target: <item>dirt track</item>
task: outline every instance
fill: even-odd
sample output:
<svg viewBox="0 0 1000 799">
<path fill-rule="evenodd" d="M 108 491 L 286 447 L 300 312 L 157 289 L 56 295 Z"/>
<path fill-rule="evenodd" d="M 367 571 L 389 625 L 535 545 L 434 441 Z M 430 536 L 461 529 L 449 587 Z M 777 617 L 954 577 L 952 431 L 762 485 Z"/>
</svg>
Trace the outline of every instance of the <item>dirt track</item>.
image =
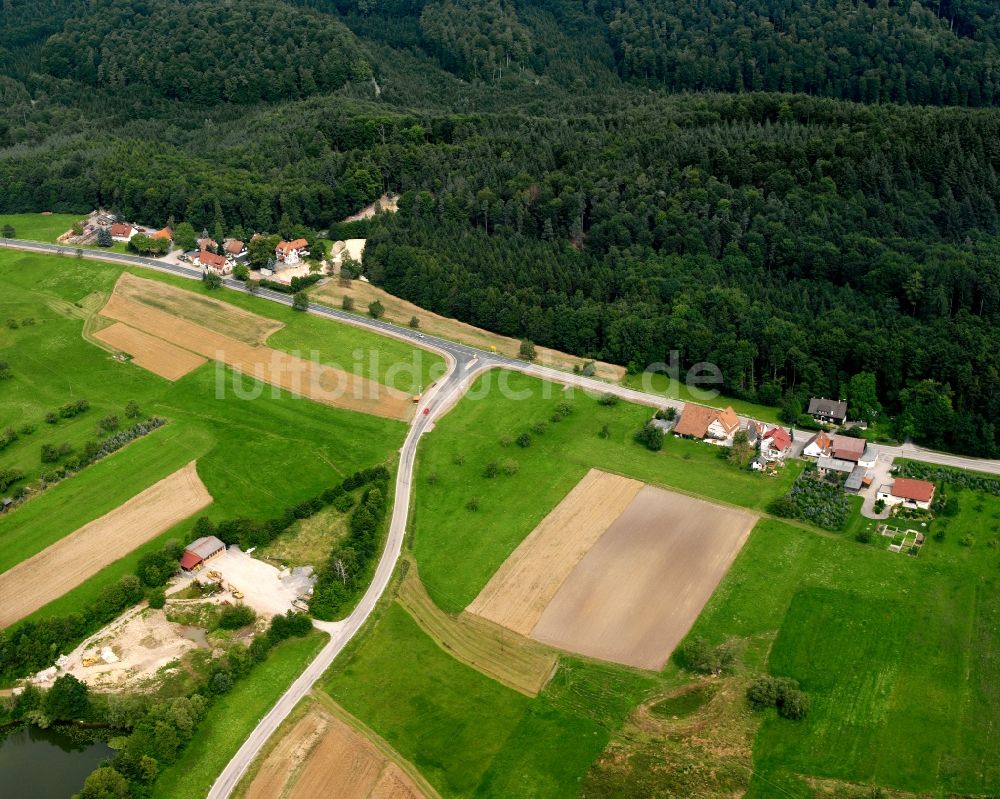
<svg viewBox="0 0 1000 799">
<path fill-rule="evenodd" d="M 412 414 L 412 401 L 409 395 L 339 369 L 299 358 L 275 349 L 247 344 L 228 336 L 115 293 L 101 311 L 102 316 L 120 322 L 202 356 L 222 362 L 246 375 L 325 404 L 394 419 L 409 419 Z"/>
<path fill-rule="evenodd" d="M 171 381 L 176 380 L 207 362 L 205 358 L 116 321 L 111 326 L 92 333 L 93 337 L 117 350 L 127 353 L 132 356 L 133 363 Z"/>
<path fill-rule="evenodd" d="M 757 518 L 754 514 L 647 486 L 586 554 L 549 603 L 531 634 L 536 640 L 585 655 L 642 668 L 661 669 L 678 643 L 687 633 L 746 540 Z"/>
<path fill-rule="evenodd" d="M 407 774 L 372 742 L 318 705 L 314 705 L 268 756 L 246 792 L 245 799 L 314 799 L 318 797 L 334 797 L 338 799 L 423 799 L 424 795 Z"/>
<path fill-rule="evenodd" d="M 542 521 L 507 559 L 472 603 L 468 606 L 467 611 L 526 636 L 530 635 L 546 607 L 581 559 L 643 488 L 642 482 L 592 469 Z"/>
<path fill-rule="evenodd" d="M 33 556 L 0 575 L 0 629 L 8 626 L 68 592 L 99 571 L 212 502 L 212 498 L 198 476 L 194 461 L 133 497 L 117 508 L 87 524 Z"/>
</svg>

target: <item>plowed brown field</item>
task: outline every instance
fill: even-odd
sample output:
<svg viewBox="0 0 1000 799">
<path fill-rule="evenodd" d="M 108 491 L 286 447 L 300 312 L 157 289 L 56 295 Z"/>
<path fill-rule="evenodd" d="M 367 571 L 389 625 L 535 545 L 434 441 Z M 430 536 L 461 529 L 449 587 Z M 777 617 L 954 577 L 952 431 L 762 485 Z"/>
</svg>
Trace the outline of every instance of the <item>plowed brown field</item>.
<svg viewBox="0 0 1000 799">
<path fill-rule="evenodd" d="M 94 574 L 212 502 L 212 498 L 198 476 L 194 461 L 151 486 L 115 509 L 80 528 L 51 546 L 0 575 L 0 629 L 7 627 L 81 584 Z"/>
<path fill-rule="evenodd" d="M 176 380 L 207 362 L 205 358 L 119 322 L 115 322 L 109 326 L 92 334 L 94 338 L 118 350 L 129 354 L 135 364 L 171 381 Z"/>
<path fill-rule="evenodd" d="M 753 514 L 647 485 L 585 556 L 549 603 L 531 634 L 536 640 L 585 655 L 641 668 L 660 669 L 691 627 L 743 545 L 758 518 Z"/>
<path fill-rule="evenodd" d="M 244 799 L 316 799 L 320 797 L 335 797 L 339 799 L 424 799 L 428 794 L 420 790 L 411 777 L 373 742 L 318 704 L 313 704 L 303 718 L 297 722 L 270 753 L 244 794 Z"/>
</svg>

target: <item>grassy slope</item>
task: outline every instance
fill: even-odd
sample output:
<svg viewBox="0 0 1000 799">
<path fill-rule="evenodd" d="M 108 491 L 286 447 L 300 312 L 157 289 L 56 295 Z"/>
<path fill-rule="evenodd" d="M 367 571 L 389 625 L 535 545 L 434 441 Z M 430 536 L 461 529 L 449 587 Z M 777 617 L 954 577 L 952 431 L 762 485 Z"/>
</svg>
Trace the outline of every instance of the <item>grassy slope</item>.
<svg viewBox="0 0 1000 799">
<path fill-rule="evenodd" d="M 1000 717 L 1000 692 L 997 687 L 997 557 L 995 549 L 967 550 L 956 543 L 959 530 L 981 528 L 985 513 L 1000 511 L 1000 500 L 964 494 L 963 504 L 983 504 L 984 511 L 953 520 L 945 543 L 929 542 L 917 559 L 836 537 L 813 535 L 772 520 L 762 521 L 692 631 L 716 642 L 734 636 L 750 642 L 746 658 L 750 667 L 797 678 L 812 697 L 813 709 L 807 721 L 797 724 L 769 716 L 759 733 L 754 751 L 758 773 L 750 797 L 770 797 L 776 783 L 795 796 L 811 796 L 795 773 L 922 791 L 940 789 L 979 792 L 1000 790 L 1000 770 L 991 754 L 997 746 L 996 719 Z"/>
<path fill-rule="evenodd" d="M 420 449 L 414 521 L 414 549 L 424 582 L 436 603 L 445 610 L 457 613 L 471 601 L 507 556 L 589 469 L 593 467 L 700 494 L 719 501 L 762 510 L 771 499 L 785 492 L 802 466 L 791 463 L 778 479 L 735 469 L 720 458 L 720 449 L 700 443 L 668 438 L 660 453 L 651 453 L 630 439 L 650 416 L 650 409 L 627 404 L 605 407 L 579 391 L 569 400 L 575 410 L 569 418 L 549 425 L 545 434 L 534 436 L 531 448 L 503 447 L 498 441 L 505 435 L 515 438 L 537 420 L 549 420 L 554 406 L 567 397 L 560 389 L 521 374 L 492 372 L 480 379 L 471 392 L 426 438 Z M 519 473 L 488 480 L 483 477 L 485 463 L 517 460 Z M 502 379 L 512 391 L 530 392 L 530 398 L 508 399 L 500 387 Z M 467 500 L 477 496 L 481 509 L 475 513 L 464 510 Z M 606 423 L 611 437 L 602 440 L 597 434 Z M 455 464 L 455 455 L 464 455 L 465 464 Z"/>
<path fill-rule="evenodd" d="M 288 640 L 274 648 L 265 662 L 254 669 L 249 676 L 237 682 L 233 690 L 214 703 L 179 760 L 162 771 L 153 786 L 152 799 L 177 799 L 181 797 L 203 797 L 222 770 L 255 726 L 299 674 L 304 663 L 314 656 L 328 639 L 325 633 L 314 632 L 306 638 Z"/>
<path fill-rule="evenodd" d="M 316 493 L 353 471 L 391 458 L 405 434 L 404 424 L 322 406 L 285 393 L 244 402 L 231 394 L 216 399 L 216 373 L 209 364 L 173 384 L 130 364 L 117 363 L 81 337 L 82 321 L 53 309 L 46 302 L 53 299 L 71 303 L 95 291 L 109 291 L 120 271 L 115 267 L 82 261 L 2 252 L 0 256 L 0 313 L 16 304 L 19 319 L 30 314 L 37 320 L 35 326 L 13 330 L 0 327 L 0 358 L 10 361 L 15 377 L 0 384 L 0 427 L 35 422 L 38 429 L 0 454 L 0 467 L 15 465 L 38 473 L 40 444 L 70 441 L 78 444 L 93 436 L 94 422 L 106 413 L 119 412 L 129 399 L 136 399 L 146 411 L 170 419 L 170 424 L 55 487 L 0 520 L 1 568 L 6 568 L 118 504 L 195 457 L 199 462 L 199 473 L 216 500 L 207 513 L 217 519 L 240 515 L 267 516 Z M 61 612 L 94 594 L 101 586 L 128 571 L 136 552 L 41 612 Z M 42 423 L 44 412 L 80 396 L 89 399 L 93 409 L 79 418 L 52 426 Z M 179 526 L 174 535 L 187 533 L 189 523 Z"/>
</svg>

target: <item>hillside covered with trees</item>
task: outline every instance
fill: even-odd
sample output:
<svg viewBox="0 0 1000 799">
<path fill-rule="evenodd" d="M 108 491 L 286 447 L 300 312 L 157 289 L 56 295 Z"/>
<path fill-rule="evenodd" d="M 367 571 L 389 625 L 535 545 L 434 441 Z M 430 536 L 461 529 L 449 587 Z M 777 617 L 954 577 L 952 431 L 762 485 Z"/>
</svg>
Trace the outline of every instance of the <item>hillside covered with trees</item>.
<svg viewBox="0 0 1000 799">
<path fill-rule="evenodd" d="M 7 0 L 0 12 L 0 212 L 112 208 L 131 219 L 161 226 L 171 218 L 201 227 L 271 231 L 293 224 L 322 230 L 388 191 L 402 193 L 399 214 L 369 223 L 365 268 L 375 283 L 432 310 L 544 345 L 641 369 L 677 350 L 684 366 L 708 359 L 721 365 L 728 393 L 778 406 L 793 396 L 839 394 L 854 374 L 873 372 L 883 407 L 900 420 L 899 431 L 928 444 L 989 456 L 1000 452 L 1000 247 L 998 243 L 1000 144 L 1000 9 L 984 0 L 747 0 L 621 0 L 509 2 L 505 0 L 252 0 L 244 3 L 201 0 Z"/>
</svg>

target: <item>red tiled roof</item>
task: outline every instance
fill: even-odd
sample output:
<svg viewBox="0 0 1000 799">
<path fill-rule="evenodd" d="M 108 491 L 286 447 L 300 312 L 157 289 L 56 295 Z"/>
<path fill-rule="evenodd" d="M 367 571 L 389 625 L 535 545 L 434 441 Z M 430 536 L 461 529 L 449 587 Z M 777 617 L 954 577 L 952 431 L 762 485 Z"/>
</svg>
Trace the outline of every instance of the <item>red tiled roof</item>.
<svg viewBox="0 0 1000 799">
<path fill-rule="evenodd" d="M 185 570 L 190 570 L 200 564 L 203 559 L 196 554 L 189 551 L 185 551 L 180 558 L 180 567 Z"/>
<path fill-rule="evenodd" d="M 150 239 L 155 239 L 172 240 L 173 234 L 171 227 L 166 227 L 162 229 L 151 235 Z"/>
<path fill-rule="evenodd" d="M 700 438 L 704 438 L 711 423 L 715 420 L 717 412 L 713 409 L 688 403 L 684 406 L 679 420 L 674 429 L 675 434 Z"/>
<path fill-rule="evenodd" d="M 834 435 L 832 438 L 832 448 L 834 457 L 841 459 L 855 461 L 859 460 L 863 454 L 867 443 L 865 439 L 841 435 Z"/>
<path fill-rule="evenodd" d="M 226 261 L 225 257 L 206 251 L 199 252 L 198 259 L 201 264 L 206 266 L 219 267 L 225 265 Z"/>
<path fill-rule="evenodd" d="M 891 491 L 893 496 L 912 501 L 928 502 L 932 499 L 935 488 L 933 483 L 927 481 L 904 478 L 897 478 L 894 482 Z"/>
<path fill-rule="evenodd" d="M 133 228 L 131 225 L 122 223 L 116 223 L 111 225 L 111 232 L 112 236 L 117 236 L 122 237 L 127 236 L 132 232 Z"/>
<path fill-rule="evenodd" d="M 732 434 L 739 426 L 739 420 L 732 407 L 730 406 L 723 410 L 716 412 L 716 418 L 722 425 L 728 434 Z"/>
<path fill-rule="evenodd" d="M 784 428 L 778 427 L 774 427 L 769 430 L 763 435 L 762 439 L 771 439 L 771 447 L 779 451 L 783 451 L 789 447 L 792 443 L 790 435 Z"/>
<path fill-rule="evenodd" d="M 234 255 L 240 254 L 244 248 L 244 243 L 239 240 L 232 239 L 225 242 L 224 249 L 228 252 Z"/>
<path fill-rule="evenodd" d="M 308 243 L 305 239 L 300 238 L 292 241 L 282 241 L 278 243 L 276 250 L 286 253 L 292 250 L 299 250 L 305 248 Z"/>
</svg>

